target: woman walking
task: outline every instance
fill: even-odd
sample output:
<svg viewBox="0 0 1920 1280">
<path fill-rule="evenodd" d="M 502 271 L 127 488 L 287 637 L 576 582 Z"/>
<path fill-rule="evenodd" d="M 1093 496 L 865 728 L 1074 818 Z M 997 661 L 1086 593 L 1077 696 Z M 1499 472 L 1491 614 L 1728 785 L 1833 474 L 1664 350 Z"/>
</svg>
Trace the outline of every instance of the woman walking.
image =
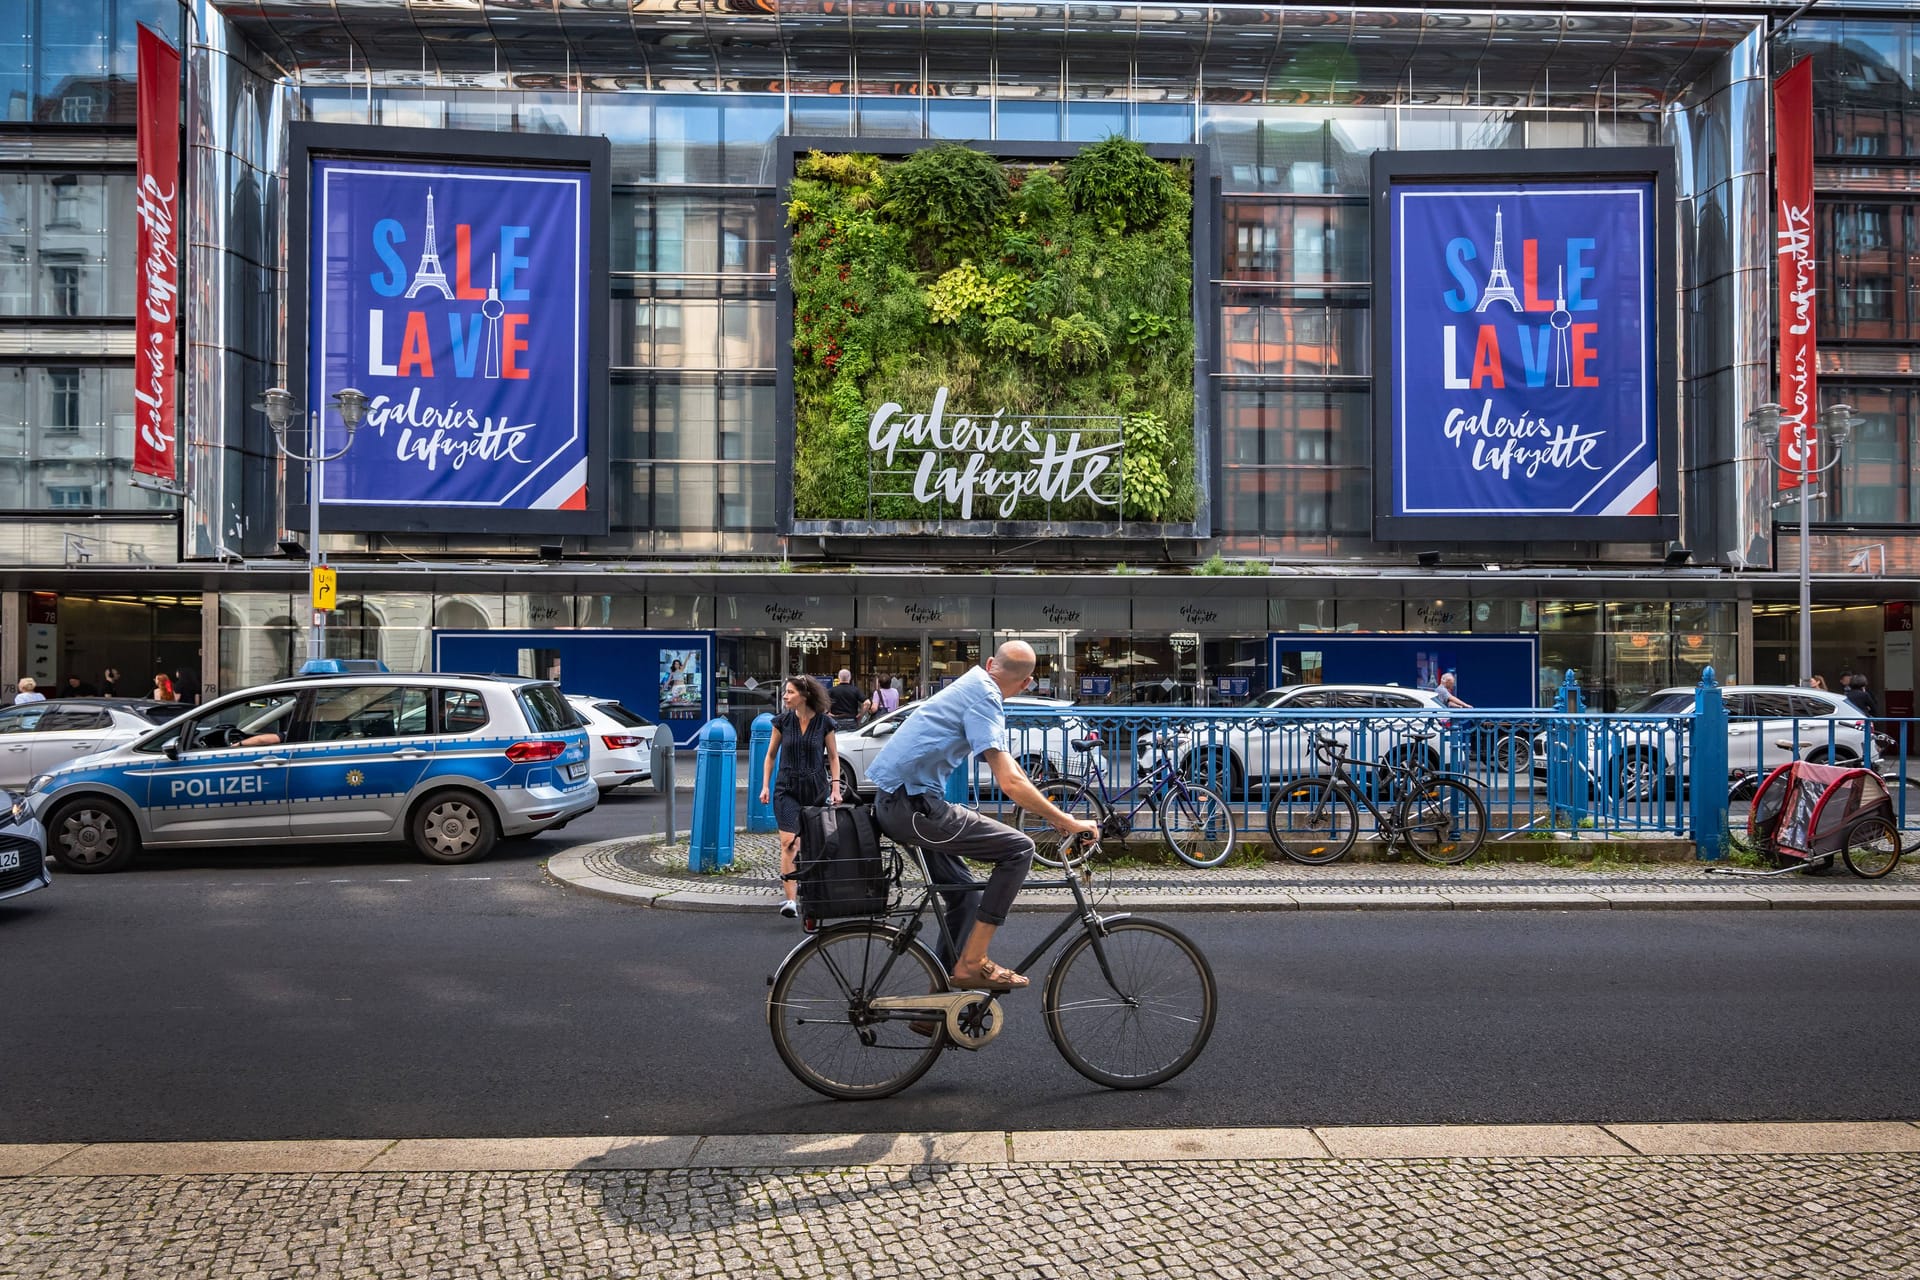
<svg viewBox="0 0 1920 1280">
<path fill-rule="evenodd" d="M 179 701 L 179 696 L 170 677 L 164 673 L 157 673 L 154 678 L 154 688 L 151 696 L 153 700 L 170 703 Z"/>
<path fill-rule="evenodd" d="M 796 869 L 802 808 L 839 803 L 840 785 L 836 738 L 826 690 L 813 677 L 801 676 L 787 680 L 782 691 L 783 712 L 775 718 L 762 776 L 773 779 L 771 790 L 781 850 L 782 882 L 785 898 L 779 910 L 786 918 L 798 917 L 797 884 L 791 877 Z M 762 804 L 769 802 L 769 784 L 764 781 L 759 798 Z M 778 777 L 772 773 L 778 756 Z"/>
</svg>

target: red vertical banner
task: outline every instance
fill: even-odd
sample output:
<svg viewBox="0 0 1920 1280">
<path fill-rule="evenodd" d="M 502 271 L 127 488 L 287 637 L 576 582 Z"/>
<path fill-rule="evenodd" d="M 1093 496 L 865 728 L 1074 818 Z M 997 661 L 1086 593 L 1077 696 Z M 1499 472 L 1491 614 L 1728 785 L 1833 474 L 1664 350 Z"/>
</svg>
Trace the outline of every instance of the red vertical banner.
<svg viewBox="0 0 1920 1280">
<path fill-rule="evenodd" d="M 1780 365 L 1778 398 L 1783 416 L 1778 448 L 1779 490 L 1797 488 L 1818 465 L 1814 432 L 1817 421 L 1812 90 L 1811 58 L 1803 58 L 1773 83 L 1776 148 L 1776 237 Z"/>
<path fill-rule="evenodd" d="M 177 223 L 179 174 L 180 54 L 143 24 L 138 29 L 137 62 L 137 239 L 134 473 L 174 480 L 178 461 L 176 409 L 177 305 L 180 289 Z"/>
</svg>

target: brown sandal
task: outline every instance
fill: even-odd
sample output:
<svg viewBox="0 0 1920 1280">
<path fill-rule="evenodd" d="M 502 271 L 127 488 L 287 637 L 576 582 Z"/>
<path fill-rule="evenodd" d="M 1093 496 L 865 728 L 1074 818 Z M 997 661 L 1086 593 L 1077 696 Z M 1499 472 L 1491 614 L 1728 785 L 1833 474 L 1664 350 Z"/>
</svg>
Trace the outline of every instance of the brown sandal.
<svg viewBox="0 0 1920 1280">
<path fill-rule="evenodd" d="M 988 959 L 983 959 L 976 975 L 970 977 L 962 975 L 957 970 L 950 975 L 953 985 L 961 989 L 980 989 L 1004 992 L 1027 987 L 1030 979 Z"/>
</svg>

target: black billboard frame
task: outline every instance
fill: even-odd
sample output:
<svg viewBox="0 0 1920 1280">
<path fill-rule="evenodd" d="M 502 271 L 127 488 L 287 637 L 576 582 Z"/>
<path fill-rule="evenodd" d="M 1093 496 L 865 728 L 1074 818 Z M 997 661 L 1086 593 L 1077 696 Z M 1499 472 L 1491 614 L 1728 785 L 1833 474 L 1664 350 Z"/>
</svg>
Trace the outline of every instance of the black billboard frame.
<svg viewBox="0 0 1920 1280">
<path fill-rule="evenodd" d="M 1526 541 L 1659 542 L 1679 536 L 1679 434 L 1676 158 L 1671 146 L 1460 151 L 1376 151 L 1371 157 L 1373 426 L 1372 441 L 1372 533 L 1380 543 L 1442 542 L 1471 544 Z M 1457 181 L 1556 181 L 1581 180 L 1651 180 L 1653 185 L 1654 269 L 1649 294 L 1654 321 L 1659 511 L 1655 516 L 1408 516 L 1392 514 L 1394 389 L 1393 335 L 1398 306 L 1392 288 L 1390 201 L 1394 186 Z"/>
<path fill-rule="evenodd" d="M 321 531 L 421 535 L 482 533 L 603 536 L 609 532 L 612 490 L 609 419 L 610 405 L 610 330 L 611 142 L 605 138 L 296 122 L 289 125 L 287 243 L 288 297 L 286 383 L 302 413 L 326 408 L 308 405 L 308 366 L 311 359 L 308 274 L 311 254 L 311 162 L 317 158 L 356 157 L 389 162 L 423 160 L 557 169 L 588 174 L 587 421 L 587 506 L 577 510 L 434 509 L 423 519 L 423 509 L 405 504 L 321 504 Z M 296 502 L 290 484 L 286 507 L 289 528 L 305 529 L 309 516 L 304 492 Z"/>
<path fill-rule="evenodd" d="M 1142 144 L 1150 158 L 1192 163 L 1192 212 L 1189 234 L 1191 261 L 1190 306 L 1194 328 L 1193 394 L 1198 496 L 1194 521 L 1182 523 L 958 520 L 936 521 L 796 520 L 792 468 L 796 435 L 793 396 L 793 293 L 789 274 L 792 228 L 782 215 L 775 279 L 776 306 L 775 501 L 776 532 L 786 538 L 962 537 L 968 540 L 1066 538 L 1112 543 L 1206 540 L 1213 536 L 1213 505 L 1222 481 L 1219 415 L 1213 411 L 1212 369 L 1219 325 L 1219 306 L 1211 268 L 1219 236 L 1220 185 L 1212 174 L 1210 148 L 1194 144 Z M 930 147 L 959 144 L 1004 161 L 1066 161 L 1097 141 L 1005 141 L 981 139 L 881 138 L 832 135 L 782 135 L 776 139 L 776 207 L 784 213 L 799 157 L 810 151 L 901 158 Z"/>
</svg>

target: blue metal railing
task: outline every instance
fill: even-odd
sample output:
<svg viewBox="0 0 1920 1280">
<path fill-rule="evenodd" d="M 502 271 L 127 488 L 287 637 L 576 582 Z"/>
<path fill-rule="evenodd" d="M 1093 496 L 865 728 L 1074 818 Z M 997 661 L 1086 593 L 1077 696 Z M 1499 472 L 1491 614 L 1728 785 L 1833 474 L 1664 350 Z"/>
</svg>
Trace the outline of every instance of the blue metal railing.
<svg viewBox="0 0 1920 1280">
<path fill-rule="evenodd" d="M 1896 812 L 1907 840 L 1920 839 L 1920 785 L 1907 786 L 1906 742 L 1920 739 L 1894 729 L 1899 746 L 1876 741 L 1862 720 L 1729 718 L 1709 669 L 1689 711 L 1658 715 L 1586 712 L 1570 674 L 1554 710 L 1394 710 L 1277 711 L 1259 708 L 1019 708 L 1008 714 L 1013 753 L 1040 779 L 1086 779 L 1097 760 L 1109 793 L 1118 794 L 1141 779 L 1163 753 L 1187 777 L 1215 789 L 1228 801 L 1243 837 L 1265 840 L 1267 810 L 1279 786 L 1289 778 L 1331 771 L 1313 752 L 1317 735 L 1331 732 L 1346 755 L 1369 761 L 1395 761 L 1422 754 L 1432 768 L 1468 779 L 1486 804 L 1490 842 L 1540 832 L 1604 835 L 1629 834 L 1690 839 L 1703 859 L 1723 856 L 1727 823 L 1744 824 L 1746 814 L 1737 794 L 1729 814 L 1729 785 L 1798 757 L 1866 765 L 1893 777 Z M 985 810 L 1010 818 L 1012 809 L 982 768 L 974 769 L 969 794 Z M 1348 774 L 1375 802 L 1384 802 L 1381 773 L 1351 766 Z M 1076 753 L 1068 743 L 1094 732 L 1101 738 L 1098 753 Z M 1372 824 L 1363 811 L 1363 839 Z"/>
</svg>

